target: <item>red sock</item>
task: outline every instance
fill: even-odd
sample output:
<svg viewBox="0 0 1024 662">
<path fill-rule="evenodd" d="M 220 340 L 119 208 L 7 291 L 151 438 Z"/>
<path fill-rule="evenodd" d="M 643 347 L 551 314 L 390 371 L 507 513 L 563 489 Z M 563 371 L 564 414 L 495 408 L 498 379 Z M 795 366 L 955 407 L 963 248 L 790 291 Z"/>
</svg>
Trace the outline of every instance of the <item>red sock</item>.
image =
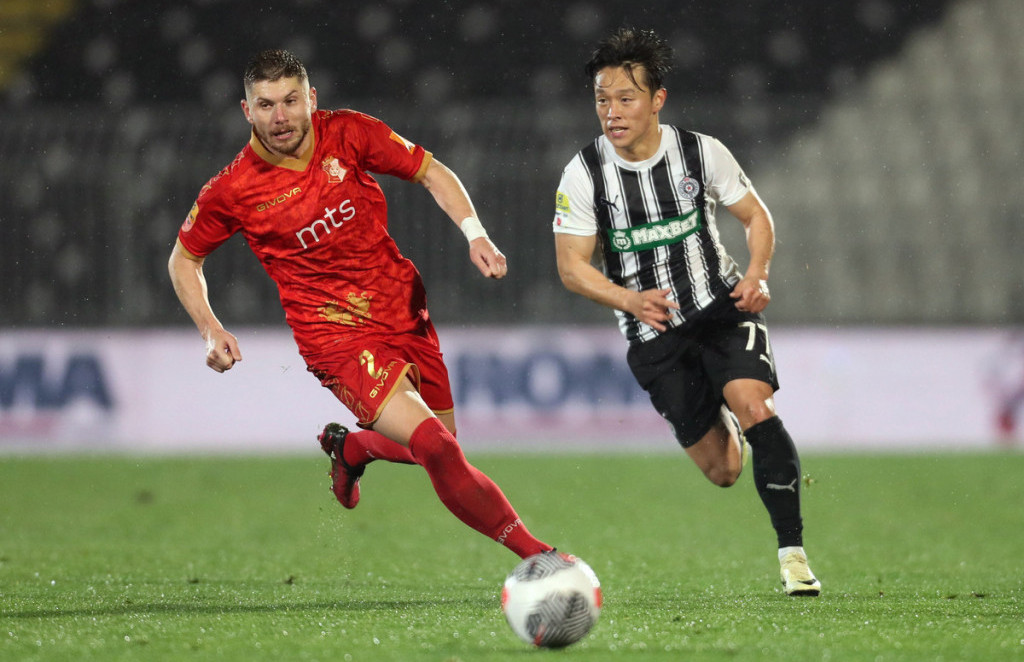
<svg viewBox="0 0 1024 662">
<path fill-rule="evenodd" d="M 409 447 L 417 461 L 427 472 L 440 499 L 453 514 L 470 527 L 504 545 L 522 558 L 553 548 L 533 537 L 497 485 L 483 473 L 468 463 L 457 441 L 437 418 L 429 418 L 419 425 L 412 435 Z"/>
<path fill-rule="evenodd" d="M 409 449 L 385 436 L 371 430 L 350 431 L 345 439 L 344 450 L 344 459 L 351 466 L 357 466 L 365 464 L 376 459 L 397 463 L 410 464 L 417 464 Z"/>
</svg>

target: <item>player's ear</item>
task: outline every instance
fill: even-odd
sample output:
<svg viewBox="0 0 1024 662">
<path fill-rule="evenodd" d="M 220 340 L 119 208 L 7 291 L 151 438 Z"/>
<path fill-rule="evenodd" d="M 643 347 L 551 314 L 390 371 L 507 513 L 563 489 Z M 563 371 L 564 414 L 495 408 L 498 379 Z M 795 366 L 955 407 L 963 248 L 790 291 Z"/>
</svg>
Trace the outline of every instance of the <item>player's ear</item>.
<svg viewBox="0 0 1024 662">
<path fill-rule="evenodd" d="M 317 95 L 315 87 L 310 87 L 309 92 L 309 96 L 311 113 L 317 111 Z"/>
<path fill-rule="evenodd" d="M 665 88 L 661 88 L 655 92 L 653 102 L 653 110 L 655 113 L 660 112 L 664 105 L 665 101 L 667 97 L 667 91 Z"/>
<path fill-rule="evenodd" d="M 246 118 L 249 123 L 253 125 L 253 121 L 250 113 L 248 104 L 246 99 L 241 99 L 241 107 Z"/>
</svg>

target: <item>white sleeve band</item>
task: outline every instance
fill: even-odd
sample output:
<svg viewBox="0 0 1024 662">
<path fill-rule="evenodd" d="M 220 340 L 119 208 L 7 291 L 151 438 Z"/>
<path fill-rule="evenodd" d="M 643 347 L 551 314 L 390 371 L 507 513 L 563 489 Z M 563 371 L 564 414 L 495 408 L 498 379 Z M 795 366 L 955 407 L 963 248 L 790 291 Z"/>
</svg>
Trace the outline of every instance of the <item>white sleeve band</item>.
<svg viewBox="0 0 1024 662">
<path fill-rule="evenodd" d="M 489 236 L 480 222 L 476 217 L 468 217 L 463 219 L 459 227 L 469 243 L 476 239 L 483 237 L 485 238 Z"/>
</svg>

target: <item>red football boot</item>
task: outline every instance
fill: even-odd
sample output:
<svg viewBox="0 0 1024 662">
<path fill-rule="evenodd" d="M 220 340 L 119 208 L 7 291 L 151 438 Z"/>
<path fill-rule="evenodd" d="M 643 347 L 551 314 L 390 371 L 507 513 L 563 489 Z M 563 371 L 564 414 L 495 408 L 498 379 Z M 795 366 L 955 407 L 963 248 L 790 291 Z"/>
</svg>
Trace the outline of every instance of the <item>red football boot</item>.
<svg viewBox="0 0 1024 662">
<path fill-rule="evenodd" d="M 329 423 L 318 437 L 320 443 L 323 450 L 331 459 L 331 470 L 328 475 L 332 478 L 332 490 L 338 501 L 347 509 L 355 508 L 360 498 L 359 478 L 364 474 L 365 465 L 353 467 L 345 461 L 343 453 L 345 440 L 349 432 L 347 428 L 337 423 Z"/>
</svg>

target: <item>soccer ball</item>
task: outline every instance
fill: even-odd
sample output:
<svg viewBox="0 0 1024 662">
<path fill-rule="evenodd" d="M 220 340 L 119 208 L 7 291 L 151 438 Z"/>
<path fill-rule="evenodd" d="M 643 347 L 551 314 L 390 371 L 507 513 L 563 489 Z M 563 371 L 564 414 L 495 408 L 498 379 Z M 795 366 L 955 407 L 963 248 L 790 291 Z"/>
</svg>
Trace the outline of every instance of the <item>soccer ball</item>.
<svg viewBox="0 0 1024 662">
<path fill-rule="evenodd" d="M 597 621 L 602 603 L 602 594 L 599 580 L 587 563 L 575 556 L 557 552 L 545 552 L 523 559 L 506 578 L 502 593 L 502 609 L 511 628 L 523 641 L 539 647 L 558 648 L 567 646 L 583 638 Z"/>
</svg>

